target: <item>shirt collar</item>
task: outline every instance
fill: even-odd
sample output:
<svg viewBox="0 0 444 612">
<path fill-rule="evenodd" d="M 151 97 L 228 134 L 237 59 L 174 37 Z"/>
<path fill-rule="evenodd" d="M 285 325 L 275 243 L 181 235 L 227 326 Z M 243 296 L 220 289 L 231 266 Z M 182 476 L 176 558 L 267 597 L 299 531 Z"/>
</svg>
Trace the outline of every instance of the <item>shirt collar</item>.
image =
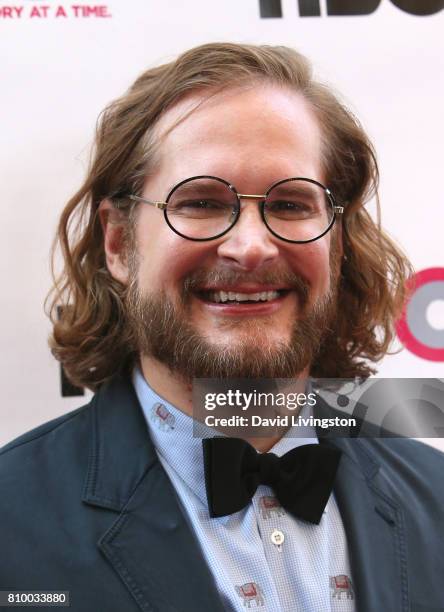
<svg viewBox="0 0 444 612">
<path fill-rule="evenodd" d="M 202 439 L 223 435 L 212 428 L 196 422 L 193 418 L 171 404 L 159 395 L 149 386 L 137 365 L 133 371 L 132 380 L 136 393 L 149 428 L 152 440 L 158 454 L 168 465 L 189 487 L 205 506 L 207 506 L 204 472 L 202 444 Z M 306 428 L 303 438 L 294 426 L 269 450 L 279 457 L 292 449 L 302 445 L 319 443 L 314 428 Z M 309 416 L 310 410 L 307 405 L 301 412 L 301 416 Z"/>
</svg>

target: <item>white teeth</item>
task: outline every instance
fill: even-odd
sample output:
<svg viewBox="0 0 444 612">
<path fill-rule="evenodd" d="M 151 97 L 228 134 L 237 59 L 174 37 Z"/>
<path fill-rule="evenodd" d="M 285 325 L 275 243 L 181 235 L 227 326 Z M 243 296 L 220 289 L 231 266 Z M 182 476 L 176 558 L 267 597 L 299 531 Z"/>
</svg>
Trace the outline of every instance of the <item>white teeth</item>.
<svg viewBox="0 0 444 612">
<path fill-rule="evenodd" d="M 213 301 L 217 303 L 231 301 L 239 302 L 248 301 L 268 301 L 276 299 L 279 295 L 279 291 L 266 291 L 254 293 L 247 293 L 218 291 L 216 292 L 211 292 L 209 297 Z"/>
</svg>

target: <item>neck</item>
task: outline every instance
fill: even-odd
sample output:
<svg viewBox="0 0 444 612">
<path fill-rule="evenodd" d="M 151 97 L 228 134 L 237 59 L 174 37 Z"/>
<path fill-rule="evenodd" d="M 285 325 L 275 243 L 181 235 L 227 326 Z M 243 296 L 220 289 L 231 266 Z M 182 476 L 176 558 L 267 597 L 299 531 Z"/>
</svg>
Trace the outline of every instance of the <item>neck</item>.
<svg viewBox="0 0 444 612">
<path fill-rule="evenodd" d="M 140 356 L 140 362 L 141 370 L 145 379 L 150 386 L 158 395 L 189 416 L 193 418 L 192 383 L 184 380 L 176 376 L 164 365 L 155 359 L 149 356 Z M 245 437 L 246 440 L 260 452 L 266 452 L 276 444 L 286 432 L 283 432 L 278 435 L 273 437 Z M 296 384 L 297 388 L 301 384 L 300 392 L 305 389 L 305 381 L 309 374 L 309 367 L 308 366 L 302 372 L 295 374 L 294 378 L 299 379 Z"/>
</svg>

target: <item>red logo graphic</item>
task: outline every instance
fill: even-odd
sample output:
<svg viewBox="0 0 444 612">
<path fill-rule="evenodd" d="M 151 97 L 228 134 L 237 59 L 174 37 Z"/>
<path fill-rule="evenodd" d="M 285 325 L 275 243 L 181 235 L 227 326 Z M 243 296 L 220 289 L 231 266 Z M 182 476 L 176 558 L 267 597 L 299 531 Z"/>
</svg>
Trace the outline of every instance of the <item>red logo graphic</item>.
<svg viewBox="0 0 444 612">
<path fill-rule="evenodd" d="M 262 517 L 265 519 L 271 518 L 272 514 L 274 514 L 277 516 L 282 516 L 286 514 L 284 510 L 279 502 L 276 497 L 272 496 L 262 496 L 260 499 L 259 504 L 261 511 Z"/>
<path fill-rule="evenodd" d="M 354 599 L 353 587 L 350 578 L 346 575 L 337 575 L 335 576 L 330 576 L 330 588 L 332 592 L 332 598 L 336 598 L 341 600 L 342 594 L 345 592 L 347 599 Z"/>
<path fill-rule="evenodd" d="M 164 431 L 170 431 L 174 429 L 175 425 L 175 417 L 170 412 L 162 403 L 156 402 L 153 406 L 151 410 L 151 419 L 154 421 L 158 428 Z"/>
<path fill-rule="evenodd" d="M 430 304 L 437 300 L 444 300 L 444 268 L 437 267 L 423 270 L 417 273 L 408 283 L 408 289 L 412 292 L 404 307 L 402 315 L 396 325 L 397 335 L 406 348 L 414 354 L 426 360 L 440 362 L 444 361 L 444 329 L 437 329 L 431 326 L 427 318 L 427 310 Z"/>
<path fill-rule="evenodd" d="M 244 606 L 250 608 L 251 606 L 251 602 L 255 603 L 257 607 L 264 605 L 264 600 L 262 590 L 257 583 L 253 582 L 249 582 L 244 584 L 240 586 L 235 586 L 236 591 L 243 601 Z"/>
</svg>

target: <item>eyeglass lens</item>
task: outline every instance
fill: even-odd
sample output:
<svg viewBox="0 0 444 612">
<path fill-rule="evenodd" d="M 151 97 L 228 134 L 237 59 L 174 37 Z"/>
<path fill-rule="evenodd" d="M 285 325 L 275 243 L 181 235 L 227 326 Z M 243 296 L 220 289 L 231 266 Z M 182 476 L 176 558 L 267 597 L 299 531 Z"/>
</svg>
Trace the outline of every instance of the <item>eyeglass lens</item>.
<svg viewBox="0 0 444 612">
<path fill-rule="evenodd" d="M 169 223 L 180 235 L 193 239 L 210 239 L 225 233 L 236 221 L 240 211 L 239 203 L 236 193 L 224 182 L 215 178 L 203 177 L 189 180 L 183 183 L 170 193 L 166 210 L 166 214 Z M 269 229 L 278 236 L 287 240 L 304 242 L 312 240 L 322 235 L 332 223 L 334 212 L 332 203 L 323 187 L 304 179 L 290 179 L 277 184 L 269 191 L 264 204 L 264 220 Z"/>
</svg>

